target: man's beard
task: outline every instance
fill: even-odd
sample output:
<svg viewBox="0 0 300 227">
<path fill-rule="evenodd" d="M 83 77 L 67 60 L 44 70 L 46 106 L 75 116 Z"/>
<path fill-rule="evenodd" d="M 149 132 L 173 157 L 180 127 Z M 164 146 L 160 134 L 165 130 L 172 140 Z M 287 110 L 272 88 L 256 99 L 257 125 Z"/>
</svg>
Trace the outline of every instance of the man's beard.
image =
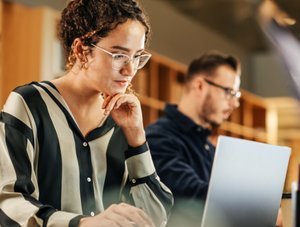
<svg viewBox="0 0 300 227">
<path fill-rule="evenodd" d="M 221 124 L 212 120 L 209 119 L 205 117 L 204 120 L 207 124 L 209 124 L 212 130 L 217 130 L 220 126 Z"/>
<path fill-rule="evenodd" d="M 202 113 L 202 118 L 206 124 L 208 124 L 212 130 L 217 129 L 220 127 L 220 123 L 210 119 L 209 118 L 212 114 L 216 112 L 212 105 L 212 101 L 213 102 L 210 94 L 207 94 L 207 96 L 203 105 L 209 107 L 209 108 L 204 109 L 204 111 Z"/>
</svg>

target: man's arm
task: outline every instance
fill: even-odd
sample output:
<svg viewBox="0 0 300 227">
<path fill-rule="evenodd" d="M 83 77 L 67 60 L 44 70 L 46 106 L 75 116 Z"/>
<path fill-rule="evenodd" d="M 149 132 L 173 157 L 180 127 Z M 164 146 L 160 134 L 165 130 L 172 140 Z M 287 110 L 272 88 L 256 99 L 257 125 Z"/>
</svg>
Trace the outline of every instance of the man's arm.
<svg viewBox="0 0 300 227">
<path fill-rule="evenodd" d="M 208 187 L 208 182 L 205 180 L 200 178 L 199 176 L 195 171 L 193 167 L 189 164 L 184 155 L 185 151 L 187 148 L 162 131 L 163 132 L 153 131 L 147 130 L 147 138 L 158 175 L 160 176 L 162 181 L 170 188 L 173 193 L 175 198 L 178 197 L 186 198 L 203 199 L 206 195 Z"/>
</svg>

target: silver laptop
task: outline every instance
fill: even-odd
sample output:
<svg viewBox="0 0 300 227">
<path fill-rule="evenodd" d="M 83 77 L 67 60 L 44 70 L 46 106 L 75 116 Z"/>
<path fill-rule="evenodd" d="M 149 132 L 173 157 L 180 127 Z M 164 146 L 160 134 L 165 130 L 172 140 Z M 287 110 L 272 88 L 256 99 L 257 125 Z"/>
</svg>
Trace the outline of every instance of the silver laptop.
<svg viewBox="0 0 300 227">
<path fill-rule="evenodd" d="M 289 159 L 291 151 L 289 147 L 278 146 L 224 136 L 220 136 L 218 140 L 211 176 L 208 193 L 205 204 L 201 227 L 274 227 L 275 225 L 284 185 Z"/>
</svg>

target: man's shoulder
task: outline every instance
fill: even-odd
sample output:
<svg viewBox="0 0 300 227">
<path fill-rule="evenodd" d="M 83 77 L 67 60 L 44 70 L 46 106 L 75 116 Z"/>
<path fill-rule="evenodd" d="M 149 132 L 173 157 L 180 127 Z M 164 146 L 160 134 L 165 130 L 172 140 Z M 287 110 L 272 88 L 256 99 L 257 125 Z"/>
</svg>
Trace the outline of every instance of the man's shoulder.
<svg viewBox="0 0 300 227">
<path fill-rule="evenodd" d="M 149 125 L 146 129 L 146 133 L 164 133 L 170 131 L 176 130 L 176 125 L 173 121 L 168 118 L 164 116 L 164 117 L 159 118 L 157 121 Z"/>
<path fill-rule="evenodd" d="M 146 136 L 148 143 L 149 141 L 150 148 L 154 146 L 155 147 L 161 147 L 163 143 L 164 145 L 168 147 L 173 146 L 181 147 L 184 143 L 185 145 L 186 138 L 186 134 L 181 132 L 182 131 L 179 126 L 175 123 L 166 118 L 160 118 L 158 121 L 146 128 Z"/>
</svg>

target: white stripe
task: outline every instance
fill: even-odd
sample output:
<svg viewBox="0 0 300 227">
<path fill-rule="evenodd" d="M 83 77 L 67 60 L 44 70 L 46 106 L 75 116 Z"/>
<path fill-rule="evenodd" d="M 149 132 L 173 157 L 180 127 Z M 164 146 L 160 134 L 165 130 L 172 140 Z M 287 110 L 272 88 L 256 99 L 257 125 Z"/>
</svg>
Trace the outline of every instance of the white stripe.
<svg viewBox="0 0 300 227">
<path fill-rule="evenodd" d="M 5 104 L 4 105 L 3 111 L 15 117 L 21 121 L 30 128 L 32 127 L 31 124 L 31 123 L 33 120 L 33 118 L 29 109 L 25 101 L 22 96 L 15 92 L 11 92 Z M 23 113 L 27 113 L 27 115 L 25 114 Z"/>
<path fill-rule="evenodd" d="M 76 119 L 74 117 L 70 109 L 69 108 L 69 107 L 65 101 L 62 96 L 58 91 L 48 84 L 46 83 L 39 83 L 48 89 L 51 93 L 60 103 L 68 112 L 73 119 L 73 120 L 77 125 Z M 39 88 L 41 89 L 40 86 Z M 79 129 L 79 127 L 77 124 L 78 127 Z"/>
<path fill-rule="evenodd" d="M 39 162 L 36 159 L 35 154 L 38 152 L 34 152 L 33 149 L 32 145 L 28 139 L 27 141 L 27 145 L 26 149 L 28 156 L 30 160 L 31 166 L 31 181 L 34 185 L 34 189 L 35 189 L 31 195 L 33 197 L 37 199 L 39 196 L 39 189 L 37 179 L 36 173 L 37 173 L 35 169 L 37 169 L 38 168 L 33 165 L 35 159 L 37 164 Z"/>
<path fill-rule="evenodd" d="M 37 131 L 35 122 L 30 110 L 25 101 L 21 95 L 15 92 L 11 92 L 4 106 L 3 111 L 13 116 L 21 121 L 31 129 L 33 130 L 34 139 L 35 137 L 36 139 L 36 133 Z M 37 147 L 38 141 L 35 139 L 34 143 L 36 143 L 32 146 Z"/>
<path fill-rule="evenodd" d="M 148 186 L 147 184 L 139 184 L 139 185 L 132 187 L 130 192 L 133 198 L 135 206 L 140 208 L 146 212 L 151 218 L 154 222 L 157 227 L 163 226 L 164 227 L 166 225 L 167 221 L 167 215 L 164 207 L 160 201 L 153 192 Z M 151 199 L 151 203 L 148 202 L 150 197 Z"/>
<path fill-rule="evenodd" d="M 39 83 L 44 87 L 48 89 L 47 90 L 51 91 L 49 92 L 63 105 L 70 113 L 70 110 L 69 110 L 67 105 L 60 93 L 55 89 L 47 83 L 41 83 L 43 82 Z M 44 89 L 38 86 L 38 88 L 42 89 L 43 91 Z"/>
<path fill-rule="evenodd" d="M 144 177 L 148 176 L 154 173 L 155 172 L 155 168 L 150 154 L 150 151 L 148 151 L 141 154 L 135 155 L 127 159 L 126 161 L 128 169 L 128 172 L 130 180 Z"/>
<path fill-rule="evenodd" d="M 96 200 L 97 202 L 96 207 L 98 211 L 102 212 L 104 209 L 103 202 L 102 197 L 103 199 L 103 191 L 105 179 L 107 171 L 107 164 L 106 155 L 107 149 L 110 139 L 113 134 L 114 130 L 114 128 L 113 128 L 103 136 L 97 139 L 90 142 L 89 143 L 91 150 L 91 157 L 94 176 L 93 177 L 94 188 Z"/>
<path fill-rule="evenodd" d="M 53 213 L 48 220 L 47 227 L 68 227 L 69 225 L 70 220 L 77 216 L 78 216 L 78 214 L 74 214 L 60 211 L 56 211 L 58 212 Z"/>
</svg>

